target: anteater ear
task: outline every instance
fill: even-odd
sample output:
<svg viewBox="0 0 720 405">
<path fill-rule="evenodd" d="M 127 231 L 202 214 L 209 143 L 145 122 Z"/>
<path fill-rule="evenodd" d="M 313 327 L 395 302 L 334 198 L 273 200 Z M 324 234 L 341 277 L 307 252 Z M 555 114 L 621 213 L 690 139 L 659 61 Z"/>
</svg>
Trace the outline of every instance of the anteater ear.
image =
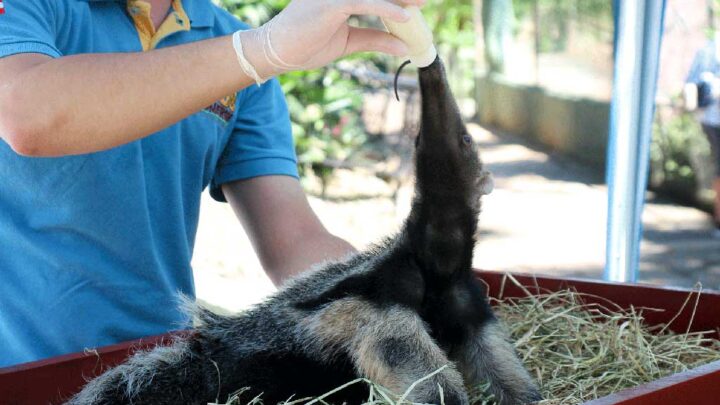
<svg viewBox="0 0 720 405">
<path fill-rule="evenodd" d="M 491 193 L 494 189 L 494 181 L 493 176 L 491 172 L 486 170 L 482 170 L 478 179 L 479 185 L 479 190 L 481 195 L 487 195 Z"/>
</svg>

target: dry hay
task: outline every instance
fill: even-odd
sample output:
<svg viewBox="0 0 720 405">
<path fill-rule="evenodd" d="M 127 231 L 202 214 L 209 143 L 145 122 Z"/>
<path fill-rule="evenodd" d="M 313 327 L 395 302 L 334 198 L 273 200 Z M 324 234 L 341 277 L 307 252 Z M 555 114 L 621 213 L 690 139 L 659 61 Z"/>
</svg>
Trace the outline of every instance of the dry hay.
<svg viewBox="0 0 720 405">
<path fill-rule="evenodd" d="M 653 326 L 645 325 L 643 314 L 658 309 L 646 308 L 634 308 L 624 309 L 599 297 L 567 290 L 532 295 L 527 289 L 525 298 L 496 300 L 495 311 L 507 326 L 521 358 L 540 386 L 545 400 L 541 404 L 578 404 L 708 363 L 720 360 L 720 341 L 708 337 L 713 331 L 696 332 L 674 333 L 667 328 L 688 305 L 692 307 L 691 324 L 701 293 L 699 284 L 688 296 L 669 324 Z M 523 288 L 512 276 L 508 275 L 504 280 Z M 587 301 L 605 301 L 602 305 Z"/>
<path fill-rule="evenodd" d="M 540 386 L 545 399 L 541 405 L 578 404 L 708 363 L 720 360 L 720 341 L 707 337 L 713 331 L 677 333 L 670 331 L 667 325 L 649 326 L 643 323 L 643 313 L 658 309 L 644 308 L 623 309 L 608 301 L 603 305 L 587 302 L 602 298 L 569 290 L 532 294 L 509 274 L 502 283 L 511 282 L 526 291 L 527 297 L 519 298 L 492 299 L 496 313 L 506 324 L 521 359 Z M 291 399 L 284 404 L 327 405 L 324 398 L 352 384 L 367 384 L 369 388 L 368 405 L 389 405 L 410 404 L 405 399 L 414 386 L 398 399 L 382 387 L 366 379 L 360 378 L 342 386 L 318 398 Z M 478 405 L 490 405 L 495 403 L 486 391 L 487 386 L 480 386 L 471 393 L 471 403 Z M 701 291 L 699 286 L 691 292 L 673 320 L 689 305 L 696 309 Z M 242 390 L 226 404 L 260 404 L 262 397 L 242 398 Z"/>
</svg>

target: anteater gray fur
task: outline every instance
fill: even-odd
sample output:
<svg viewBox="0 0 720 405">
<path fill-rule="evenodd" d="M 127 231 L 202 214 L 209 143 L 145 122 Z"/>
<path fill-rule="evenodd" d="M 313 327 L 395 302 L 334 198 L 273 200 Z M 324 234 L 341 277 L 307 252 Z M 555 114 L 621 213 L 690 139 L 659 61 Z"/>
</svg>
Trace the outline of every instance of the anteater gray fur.
<svg viewBox="0 0 720 405">
<path fill-rule="evenodd" d="M 416 149 L 416 194 L 409 217 L 398 235 L 362 253 L 302 274 L 265 302 L 238 316 L 220 316 L 199 308 L 195 313 L 202 323 L 191 335 L 172 346 L 141 353 L 90 382 L 69 404 L 204 404 L 218 400 L 225 401 L 230 393 L 244 387 L 252 388 L 245 400 L 261 393 L 266 405 L 289 399 L 320 395 L 359 376 L 367 377 L 401 395 L 413 382 L 447 365 L 444 370 L 418 386 L 408 399 L 415 402 L 440 403 L 441 386 L 445 404 L 468 404 L 466 388 L 489 380 L 492 391 L 502 404 L 529 403 L 541 399 L 535 384 L 521 364 L 487 302 L 484 286 L 473 277 L 471 266 L 481 196 L 492 188 L 491 177 L 483 170 L 476 147 L 467 132 L 445 78 L 443 63 L 439 59 L 419 72 L 422 100 L 422 121 Z M 356 386 L 331 397 L 332 402 L 360 403 L 367 398 L 367 387 Z"/>
</svg>

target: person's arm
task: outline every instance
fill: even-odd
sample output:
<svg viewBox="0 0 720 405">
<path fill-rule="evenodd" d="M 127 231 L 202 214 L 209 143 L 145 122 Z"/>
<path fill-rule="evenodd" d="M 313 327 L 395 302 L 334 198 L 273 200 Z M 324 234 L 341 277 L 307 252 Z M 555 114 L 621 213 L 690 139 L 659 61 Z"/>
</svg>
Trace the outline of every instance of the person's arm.
<svg viewBox="0 0 720 405">
<path fill-rule="evenodd" d="M 322 224 L 310 206 L 298 180 L 288 176 L 265 176 L 223 184 L 222 191 L 243 225 L 266 272 L 276 285 L 280 285 L 289 278 L 323 261 L 343 258 L 355 250 L 349 243 L 329 233 Z"/>
<path fill-rule="evenodd" d="M 22 54 L 0 59 L 0 76 L 7 79 L 0 88 L 0 136 L 20 154 L 34 156 L 50 156 L 85 153 L 107 149 L 130 142 L 162 129 L 203 108 L 221 98 L 251 84 L 251 79 L 242 73 L 235 56 L 230 38 L 224 37 L 145 53 L 109 54 L 87 54 L 54 58 L 38 54 Z"/>
<path fill-rule="evenodd" d="M 230 36 L 218 38 L 144 53 L 114 54 L 86 54 L 54 58 L 38 54 L 21 54 L 0 58 L 0 137 L 20 154 L 35 156 L 54 156 L 95 152 L 127 143 L 146 136 L 174 123 L 223 97 L 251 84 L 251 80 L 239 66 Z M 369 14 L 400 21 L 407 20 L 407 13 L 389 0 L 295 0 L 276 18 L 283 23 L 273 31 L 272 41 L 277 51 L 286 61 L 310 67 L 321 66 L 350 53 L 371 50 L 403 55 L 408 49 L 401 41 L 385 32 L 349 27 L 346 20 L 353 14 Z M 264 58 L 262 38 L 249 30 L 241 36 L 246 56 L 259 73 L 274 75 L 280 73 Z M 420 4 L 424 0 L 400 0 L 407 4 Z"/>
<path fill-rule="evenodd" d="M 707 51 L 706 47 L 697 51 L 694 57 L 686 78 L 682 91 L 683 108 L 687 111 L 695 111 L 698 107 L 698 84 L 701 80 L 701 76 L 703 72 L 703 66 L 705 63 L 704 59 L 706 58 L 705 54 Z"/>
</svg>

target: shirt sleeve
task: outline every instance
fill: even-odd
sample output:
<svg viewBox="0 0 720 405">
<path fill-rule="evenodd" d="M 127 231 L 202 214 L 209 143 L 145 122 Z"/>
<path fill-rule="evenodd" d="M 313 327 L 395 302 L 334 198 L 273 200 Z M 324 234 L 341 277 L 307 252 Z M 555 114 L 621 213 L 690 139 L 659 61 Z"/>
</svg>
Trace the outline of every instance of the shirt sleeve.
<svg viewBox="0 0 720 405">
<path fill-rule="evenodd" d="M 54 58 L 60 57 L 61 53 L 56 46 L 56 1 L 38 0 L 3 0 L 4 13 L 0 15 L 0 58 L 21 53 L 38 53 L 47 55 Z"/>
<path fill-rule="evenodd" d="M 241 93 L 235 125 L 229 140 L 218 162 L 211 184 L 210 193 L 213 198 L 222 202 L 226 201 L 221 189 L 221 185 L 228 182 L 255 177 L 271 175 L 284 175 L 298 178 L 297 162 L 292 135 L 288 109 L 284 95 L 277 80 L 273 79 L 259 86 L 253 84 Z"/>
<path fill-rule="evenodd" d="M 700 82 L 700 78 L 703 72 L 711 70 L 711 60 L 713 59 L 714 47 L 713 45 L 706 45 L 697 52 L 694 58 L 690 69 L 686 78 L 686 83 L 692 83 L 696 84 Z"/>
</svg>

